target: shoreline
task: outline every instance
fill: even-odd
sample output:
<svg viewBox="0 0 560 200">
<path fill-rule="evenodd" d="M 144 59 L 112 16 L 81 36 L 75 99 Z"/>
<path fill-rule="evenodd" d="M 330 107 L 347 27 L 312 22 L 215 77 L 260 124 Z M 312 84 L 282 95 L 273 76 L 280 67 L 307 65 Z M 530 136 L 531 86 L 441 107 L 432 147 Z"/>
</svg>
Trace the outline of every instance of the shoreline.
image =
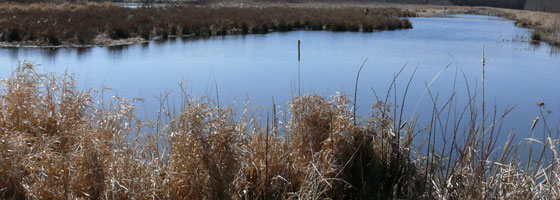
<svg viewBox="0 0 560 200">
<path fill-rule="evenodd" d="M 367 8 L 374 9 L 395 9 L 399 12 L 408 12 L 414 15 L 405 18 L 420 17 L 443 17 L 447 15 L 464 14 L 470 14 L 486 16 L 496 16 L 514 21 L 515 26 L 532 29 L 533 34 L 529 36 L 527 42 L 543 42 L 551 46 L 560 47 L 560 14 L 535 11 L 520 10 L 486 7 L 476 7 L 445 5 L 404 4 L 390 3 L 340 3 L 336 2 L 328 3 L 249 3 L 225 2 L 220 2 L 203 6 L 186 6 L 190 8 L 217 9 L 249 9 L 256 8 L 261 9 L 266 8 L 273 9 L 278 8 L 283 9 L 288 8 L 311 9 L 316 9 L 325 12 L 329 9 L 363 9 Z M 285 27 L 274 27 L 256 32 L 251 32 L 243 31 L 236 27 L 222 28 L 217 33 L 213 30 L 209 33 L 202 35 L 195 33 L 184 35 L 179 34 L 159 35 L 144 37 L 137 35 L 133 37 L 125 38 L 113 39 L 106 33 L 96 35 L 92 41 L 92 44 L 80 44 L 76 41 L 72 42 L 64 41 L 59 45 L 53 45 L 46 41 L 30 41 L 14 42 L 0 41 L 0 48 L 76 48 L 109 47 L 121 46 L 139 44 L 164 39 L 168 37 L 186 38 L 203 37 L 208 37 L 222 35 L 237 35 L 260 34 L 272 32 L 282 32 L 296 30 L 316 30 L 339 31 L 364 32 L 374 32 L 394 29 L 376 29 L 365 31 L 361 29 L 348 30 L 348 28 L 341 30 L 333 30 L 333 27 L 328 28 L 324 25 L 319 28 L 303 27 L 305 28 L 291 27 L 287 27 L 287 30 L 280 30 Z M 89 4 L 83 4 L 87 7 L 92 5 L 104 8 L 116 8 L 114 4 Z M 58 7 L 79 6 L 72 4 L 67 4 Z M 0 10 L 6 9 L 6 5 L 0 5 Z M 137 9 L 135 8 L 123 8 L 116 6 L 122 9 Z M 58 8 L 58 10 L 63 10 L 68 8 Z M 402 27 L 396 29 L 409 28 L 407 27 Z M 27 7 L 33 8 L 33 4 Z M 26 5 L 15 5 L 21 7 Z"/>
<path fill-rule="evenodd" d="M 222 36 L 229 36 L 252 35 L 261 35 L 270 33 L 274 33 L 296 31 L 318 31 L 341 32 L 352 32 L 350 31 L 340 31 L 324 30 L 302 29 L 293 29 L 289 31 L 278 31 L 270 30 L 266 33 L 258 33 L 236 34 L 231 34 L 208 36 L 182 35 L 170 35 L 165 39 L 161 37 L 154 37 L 149 40 L 139 37 L 117 40 L 112 40 L 109 38 L 104 38 L 108 41 L 103 43 L 97 44 L 86 45 L 74 44 L 64 44 L 56 46 L 52 45 L 45 45 L 29 43 L 18 43 L 0 42 L 0 48 L 35 48 L 48 49 L 71 48 L 83 48 L 106 47 L 113 47 L 126 46 L 146 43 L 165 40 L 173 38 L 183 38 L 185 39 L 217 37 Z M 386 30 L 375 30 L 371 32 L 380 32 Z"/>
<path fill-rule="evenodd" d="M 446 15 L 463 14 L 469 14 L 500 17 L 514 21 L 515 26 L 532 29 L 541 36 L 539 40 L 527 41 L 530 42 L 543 42 L 555 47 L 560 47 L 560 13 L 556 13 L 537 11 L 501 8 L 478 6 L 437 5 L 421 4 L 388 3 L 382 2 L 350 2 L 346 3 L 336 2 L 322 3 L 324 2 L 306 3 L 235 3 L 221 2 L 215 6 L 236 7 L 234 6 L 257 7 L 261 7 L 278 6 L 283 5 L 289 7 L 302 7 L 323 8 L 346 7 L 373 8 L 395 8 L 415 12 L 417 17 L 442 17 Z"/>
<path fill-rule="evenodd" d="M 317 30 L 363 32 L 370 32 L 386 30 L 406 29 L 413 27 L 406 17 L 414 16 L 416 13 L 394 8 L 373 8 L 370 13 L 365 13 L 364 9 L 355 7 L 324 8 L 292 8 L 284 6 L 272 7 L 195 6 L 174 6 L 158 8 L 141 9 L 123 8 L 109 3 L 97 4 L 93 3 L 77 4 L 0 4 L 0 47 L 42 47 L 47 48 L 109 46 L 129 45 L 173 36 L 178 37 L 204 37 L 226 35 L 261 34 L 272 32 L 282 32 L 294 30 Z"/>
</svg>

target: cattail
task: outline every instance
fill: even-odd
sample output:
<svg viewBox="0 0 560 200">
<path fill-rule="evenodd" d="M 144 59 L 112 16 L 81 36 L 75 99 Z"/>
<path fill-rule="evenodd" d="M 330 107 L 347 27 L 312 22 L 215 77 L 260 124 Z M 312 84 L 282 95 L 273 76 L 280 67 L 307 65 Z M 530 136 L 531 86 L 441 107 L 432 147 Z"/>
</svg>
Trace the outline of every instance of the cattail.
<svg viewBox="0 0 560 200">
<path fill-rule="evenodd" d="M 531 133 L 534 129 L 539 120 L 539 117 L 537 117 L 533 122 L 531 127 L 530 129 Z"/>
<path fill-rule="evenodd" d="M 406 126 L 407 122 L 408 121 L 404 121 L 404 122 L 399 128 L 399 132 L 401 130 Z"/>
<path fill-rule="evenodd" d="M 485 75 L 485 53 L 484 48 L 483 46 L 482 59 L 482 69 L 483 67 L 482 76 L 482 81 L 484 81 Z"/>
<path fill-rule="evenodd" d="M 301 41 L 298 37 L 298 63 L 300 60 L 300 51 L 301 53 L 300 49 L 301 43 Z"/>
</svg>

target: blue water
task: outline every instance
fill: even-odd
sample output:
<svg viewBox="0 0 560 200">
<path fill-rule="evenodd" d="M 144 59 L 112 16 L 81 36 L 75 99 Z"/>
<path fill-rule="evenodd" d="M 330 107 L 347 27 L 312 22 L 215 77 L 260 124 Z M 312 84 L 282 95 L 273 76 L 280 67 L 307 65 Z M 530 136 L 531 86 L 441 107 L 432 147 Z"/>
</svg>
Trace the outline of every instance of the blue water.
<svg viewBox="0 0 560 200">
<path fill-rule="evenodd" d="M 148 117 L 153 119 L 159 106 L 158 97 L 166 91 L 172 91 L 169 99 L 172 106 L 180 101 L 179 83 L 184 82 L 186 92 L 194 97 L 210 96 L 215 100 L 217 87 L 221 106 L 235 102 L 241 105 L 248 101 L 251 107 L 261 106 L 265 110 L 271 110 L 272 98 L 285 110 L 287 106 L 279 102 L 288 102 L 292 96 L 297 95 L 297 43 L 298 37 L 302 42 L 301 77 L 302 93 L 317 93 L 328 97 L 338 92 L 353 95 L 356 74 L 362 62 L 368 58 L 360 77 L 358 96 L 358 114 L 366 117 L 376 99 L 373 90 L 384 97 L 394 76 L 402 67 L 406 66 L 396 83 L 397 91 L 397 101 L 400 105 L 407 82 L 416 68 L 407 97 L 403 116 L 406 121 L 413 115 L 419 116 L 418 130 L 422 130 L 431 119 L 433 110 L 431 92 L 440 109 L 451 95 L 455 84 L 456 100 L 452 109 L 460 112 L 466 105 L 468 95 L 465 81 L 469 85 L 471 94 L 481 97 L 482 53 L 484 48 L 486 62 L 485 83 L 486 111 L 492 115 L 495 104 L 499 114 L 509 107 L 516 107 L 507 117 L 503 125 L 501 138 L 505 137 L 505 132 L 512 129 L 519 139 L 526 137 L 532 122 L 540 113 L 540 108 L 544 113 L 551 112 L 546 121 L 551 128 L 558 128 L 560 124 L 560 57 L 557 49 L 544 44 L 531 44 L 528 40 L 531 30 L 514 26 L 514 22 L 500 18 L 469 15 L 457 15 L 441 18 L 411 18 L 414 29 L 368 33 L 316 31 L 297 31 L 252 35 L 226 36 L 197 39 L 189 38 L 179 38 L 120 47 L 99 47 L 83 49 L 0 48 L 0 78 L 8 77 L 19 61 L 29 61 L 37 64 L 40 72 L 66 72 L 74 73 L 82 89 L 94 88 L 98 90 L 104 87 L 113 89 L 107 93 L 131 99 L 137 97 L 143 98 Z M 537 107 L 537 101 L 545 101 L 545 107 Z M 452 114 L 450 120 L 458 120 L 457 114 Z M 395 102 L 392 91 L 389 103 Z"/>
</svg>

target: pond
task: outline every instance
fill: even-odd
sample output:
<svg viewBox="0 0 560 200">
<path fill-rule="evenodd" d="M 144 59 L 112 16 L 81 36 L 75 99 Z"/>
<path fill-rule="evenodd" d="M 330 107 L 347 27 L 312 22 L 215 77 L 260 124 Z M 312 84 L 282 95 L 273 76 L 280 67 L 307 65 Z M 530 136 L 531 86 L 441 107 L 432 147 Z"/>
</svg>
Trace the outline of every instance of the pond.
<svg viewBox="0 0 560 200">
<path fill-rule="evenodd" d="M 298 93 L 298 63 L 297 39 L 301 39 L 300 77 L 302 94 L 314 93 L 329 96 L 340 92 L 353 96 L 356 74 L 363 61 L 368 58 L 360 76 L 358 92 L 358 113 L 362 116 L 367 116 L 376 98 L 373 91 L 384 97 L 396 73 L 406 65 L 396 82 L 397 101 L 400 105 L 407 82 L 416 68 L 407 96 L 403 115 L 407 121 L 414 115 L 419 116 L 418 128 L 422 129 L 431 119 L 433 107 L 430 92 L 441 108 L 455 88 L 457 108 L 452 109 L 460 111 L 466 104 L 468 97 L 466 81 L 472 94 L 481 96 L 482 54 L 484 48 L 486 62 L 485 85 L 486 108 L 488 113 L 493 113 L 495 104 L 499 114 L 509 107 L 516 106 L 503 123 L 502 132 L 512 130 L 522 138 L 526 137 L 533 120 L 540 114 L 540 109 L 551 112 L 547 120 L 549 126 L 556 129 L 560 124 L 560 57 L 557 49 L 545 44 L 532 44 L 527 41 L 531 30 L 514 26 L 514 21 L 493 17 L 467 15 L 455 15 L 438 18 L 411 18 L 414 29 L 367 33 L 349 32 L 303 31 L 279 32 L 260 35 L 244 35 L 203 38 L 179 38 L 119 47 L 100 47 L 81 49 L 0 48 L 0 73 L 2 78 L 8 77 L 19 61 L 28 61 L 38 64 L 37 70 L 41 72 L 66 72 L 74 73 L 82 89 L 112 88 L 111 94 L 131 99 L 137 97 L 145 99 L 143 103 L 149 118 L 153 118 L 159 106 L 158 98 L 166 91 L 172 91 L 169 99 L 172 105 L 180 101 L 179 83 L 184 82 L 187 93 L 195 97 L 210 96 L 214 99 L 218 93 L 220 105 L 249 102 L 250 107 L 262 106 L 265 110 L 271 110 L 272 99 L 285 110 L 287 102 Z M 546 102 L 544 107 L 536 106 L 539 101 Z M 396 102 L 391 91 L 390 103 Z"/>
</svg>

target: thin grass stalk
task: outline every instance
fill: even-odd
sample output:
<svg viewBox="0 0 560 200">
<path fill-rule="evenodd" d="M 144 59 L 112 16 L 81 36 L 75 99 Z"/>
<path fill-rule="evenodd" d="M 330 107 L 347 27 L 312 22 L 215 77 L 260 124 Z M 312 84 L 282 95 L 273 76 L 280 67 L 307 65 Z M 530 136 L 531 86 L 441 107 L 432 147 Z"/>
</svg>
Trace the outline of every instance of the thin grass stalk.
<svg viewBox="0 0 560 200">
<path fill-rule="evenodd" d="M 298 37 L 298 97 L 301 97 L 301 70 L 300 70 L 301 50 L 300 45 L 301 47 L 301 41 Z"/>
<path fill-rule="evenodd" d="M 265 192 L 263 193 L 268 194 L 269 192 L 269 183 L 270 185 L 269 176 L 269 163 L 268 165 L 269 159 L 269 115 L 267 112 L 267 121 L 266 128 L 265 151 Z M 269 195 L 265 195 L 265 197 L 267 196 Z"/>
<path fill-rule="evenodd" d="M 401 126 L 403 126 L 402 121 L 402 115 L 404 110 L 406 97 L 411 83 L 418 68 L 418 65 L 413 71 L 413 72 L 409 79 L 406 87 L 405 90 L 401 104 L 401 107 L 399 117 L 399 122 L 397 127 L 399 127 L 399 130 L 402 129 Z"/>
<path fill-rule="evenodd" d="M 485 97 L 485 66 L 486 62 L 485 57 L 485 49 L 483 45 L 482 56 L 482 120 L 481 124 L 482 136 L 482 145 L 480 146 L 484 147 L 485 141 L 485 123 L 486 119 L 485 108 L 485 102 L 486 104 Z M 486 159 L 485 155 L 481 155 L 482 160 L 484 160 Z M 485 152 L 481 150 L 481 154 L 485 154 Z M 484 162 L 481 163 L 482 166 L 480 167 L 484 167 Z"/>
<path fill-rule="evenodd" d="M 361 71 L 363 68 L 368 59 L 367 57 L 363 62 L 358 71 L 356 77 L 355 84 L 354 99 L 353 114 L 354 124 L 356 127 L 357 122 L 356 115 L 357 106 L 356 108 L 357 97 L 357 93 L 358 85 L 359 78 Z"/>
</svg>

